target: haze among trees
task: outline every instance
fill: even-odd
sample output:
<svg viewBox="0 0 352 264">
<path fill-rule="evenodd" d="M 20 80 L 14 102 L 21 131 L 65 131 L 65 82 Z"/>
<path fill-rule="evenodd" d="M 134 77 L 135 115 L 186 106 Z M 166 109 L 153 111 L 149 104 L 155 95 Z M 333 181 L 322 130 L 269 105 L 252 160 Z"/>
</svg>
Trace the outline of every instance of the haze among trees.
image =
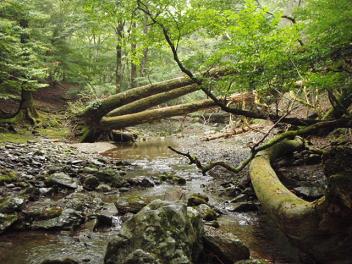
<svg viewBox="0 0 352 264">
<path fill-rule="evenodd" d="M 351 156 L 351 142 L 345 138 L 337 149 L 332 145 L 333 152 L 308 144 L 311 137 L 327 140 L 332 134 L 348 137 L 352 127 L 352 9 L 350 0 L 279 0 L 83 0 L 1 0 L 0 5 L 0 123 L 10 131 L 39 131 L 52 125 L 52 120 L 60 120 L 54 129 L 67 129 L 67 134 L 73 141 L 92 142 L 107 140 L 113 131 L 198 111 L 215 108 L 249 124 L 268 120 L 271 128 L 264 133 L 262 140 L 250 146 L 250 156 L 238 164 L 228 164 L 222 161 L 206 164 L 197 158 L 197 153 L 189 153 L 170 148 L 175 152 L 187 158 L 204 174 L 219 166 L 237 174 L 249 165 L 250 181 L 263 208 L 289 240 L 318 263 L 342 263 L 351 250 L 352 196 L 351 166 L 348 161 Z M 309 202 L 298 197 L 282 184 L 272 167 L 276 159 L 303 148 L 319 155 L 326 164 L 327 187 L 324 197 Z M 64 109 L 46 111 L 33 97 L 64 88 L 70 101 Z"/>
</svg>

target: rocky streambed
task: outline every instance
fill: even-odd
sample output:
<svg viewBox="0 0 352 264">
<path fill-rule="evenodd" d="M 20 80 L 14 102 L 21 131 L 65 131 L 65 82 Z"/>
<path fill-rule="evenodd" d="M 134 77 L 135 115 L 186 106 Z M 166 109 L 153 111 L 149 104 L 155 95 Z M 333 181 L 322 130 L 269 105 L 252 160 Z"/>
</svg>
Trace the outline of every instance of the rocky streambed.
<svg viewBox="0 0 352 264">
<path fill-rule="evenodd" d="M 168 206 L 159 201 L 158 206 L 141 216 L 133 216 L 154 200 L 171 202 L 174 209 L 171 214 L 181 219 L 180 214 L 193 209 L 199 216 L 199 221 L 206 232 L 205 253 L 207 257 L 200 263 L 229 263 L 225 252 L 219 252 L 219 248 L 227 248 L 231 252 L 236 245 L 240 253 L 248 250 L 253 258 L 265 259 L 270 263 L 299 263 L 297 251 L 289 245 L 285 239 L 270 222 L 261 211 L 252 189 L 248 183 L 246 170 L 237 176 L 217 169 L 207 176 L 203 176 L 185 160 L 168 150 L 169 145 L 185 150 L 190 150 L 204 160 L 224 159 L 235 164 L 249 154 L 245 144 L 259 137 L 257 133 L 250 132 L 235 137 L 230 140 L 221 139 L 203 143 L 198 136 L 174 137 L 149 139 L 134 144 L 120 145 L 110 149 L 111 145 L 71 145 L 44 139 L 23 144 L 6 144 L 0 147 L 0 238 L 0 263 L 7 264 L 48 263 L 103 263 L 105 252 L 109 241 L 115 239 L 124 232 L 129 234 L 139 226 L 137 219 L 146 219 L 145 214 L 151 216 L 154 209 L 169 212 Z M 152 252 L 132 252 L 131 260 L 142 259 Z M 65 260 L 74 262 L 49 262 L 53 260 Z M 128 225 L 121 231 L 121 226 L 128 220 Z M 192 255 L 186 247 L 182 247 L 188 255 Z M 204 238 L 194 237 L 193 242 Z M 145 243 L 140 238 L 136 240 L 141 244 Z M 131 222 L 137 223 L 135 227 L 131 226 Z M 165 227 L 165 233 L 172 232 Z M 170 247 L 171 243 L 166 243 L 165 247 Z M 171 247 L 170 252 L 176 249 Z"/>
</svg>

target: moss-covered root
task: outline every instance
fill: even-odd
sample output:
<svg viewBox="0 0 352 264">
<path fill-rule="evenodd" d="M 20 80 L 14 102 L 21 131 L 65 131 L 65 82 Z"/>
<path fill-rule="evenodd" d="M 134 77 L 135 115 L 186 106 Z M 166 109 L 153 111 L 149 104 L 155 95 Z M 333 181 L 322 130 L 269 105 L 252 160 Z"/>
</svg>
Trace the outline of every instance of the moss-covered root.
<svg viewBox="0 0 352 264">
<path fill-rule="evenodd" d="M 303 143 L 299 138 L 294 140 L 285 140 L 257 154 L 250 164 L 250 175 L 255 192 L 263 207 L 268 214 L 293 243 L 314 259 L 320 263 L 345 263 L 343 262 L 335 262 L 336 260 L 341 261 L 351 255 L 352 249 L 352 216 L 351 209 L 342 204 L 336 203 L 336 200 L 331 199 L 327 196 L 313 202 L 308 202 L 299 198 L 287 189 L 280 181 L 271 166 L 271 162 L 278 157 L 295 150 L 301 147 Z M 331 177 L 330 191 L 327 193 L 335 192 L 341 189 L 344 181 Z M 342 179 L 346 180 L 345 175 Z"/>
</svg>

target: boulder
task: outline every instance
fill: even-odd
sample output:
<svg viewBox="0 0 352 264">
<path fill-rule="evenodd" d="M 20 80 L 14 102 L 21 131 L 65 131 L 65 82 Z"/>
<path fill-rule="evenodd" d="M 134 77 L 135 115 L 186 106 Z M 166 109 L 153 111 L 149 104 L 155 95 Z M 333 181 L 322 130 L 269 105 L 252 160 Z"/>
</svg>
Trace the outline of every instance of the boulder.
<svg viewBox="0 0 352 264">
<path fill-rule="evenodd" d="M 190 206 L 197 206 L 201 204 L 207 204 L 209 200 L 210 199 L 206 196 L 198 193 L 196 194 L 192 194 L 190 198 L 189 197 L 187 205 Z"/>
<path fill-rule="evenodd" d="M 4 232 L 14 224 L 19 219 L 17 214 L 4 214 L 0 213 L 0 234 L 2 234 Z"/>
<path fill-rule="evenodd" d="M 124 132 L 117 130 L 112 130 L 109 135 L 109 138 L 113 141 L 118 143 L 135 142 L 138 137 L 136 134 L 132 133 Z"/>
<path fill-rule="evenodd" d="M 76 180 L 72 178 L 68 175 L 62 172 L 57 172 L 59 173 L 54 173 L 50 175 L 49 176 L 46 180 L 46 183 L 50 186 L 55 186 L 67 188 L 71 189 L 75 189 L 78 187 L 77 182 Z"/>
<path fill-rule="evenodd" d="M 96 177 L 92 175 L 88 175 L 88 176 L 84 178 L 83 183 L 83 187 L 88 190 L 95 190 L 99 185 L 99 181 Z"/>
<path fill-rule="evenodd" d="M 72 230 L 78 228 L 84 221 L 84 216 L 79 212 L 72 209 L 64 209 L 59 217 L 52 218 L 48 220 L 34 221 L 31 226 L 33 230 Z"/>
<path fill-rule="evenodd" d="M 121 215 L 128 213 L 137 213 L 144 207 L 148 204 L 148 200 L 145 198 L 138 196 L 130 196 L 126 197 L 122 197 L 117 201 L 114 203 L 118 211 L 118 214 Z"/>
<path fill-rule="evenodd" d="M 49 260 L 45 260 L 40 264 L 79 264 L 79 262 L 75 260 L 68 258 L 64 258 L 66 259 L 61 259 Z"/>
<path fill-rule="evenodd" d="M 208 221 L 212 221 L 217 219 L 218 215 L 215 210 L 210 207 L 209 205 L 205 204 L 200 204 L 200 205 L 195 207 L 195 208 L 198 212 L 203 220 Z"/>
<path fill-rule="evenodd" d="M 118 236 L 113 240 L 109 242 L 105 257 L 105 264 L 149 263 L 154 264 L 185 264 L 196 263 L 202 251 L 202 239 L 203 228 L 199 214 L 193 208 L 187 207 L 183 204 L 168 202 L 159 200 L 155 200 L 145 207 L 138 213 L 124 224 Z"/>
<path fill-rule="evenodd" d="M 249 249 L 234 235 L 231 233 L 226 233 L 222 232 L 218 229 L 208 226 L 204 226 L 204 234 L 203 238 L 204 242 L 205 254 L 212 256 L 216 256 L 216 259 L 220 259 L 222 263 L 227 264 L 232 264 L 237 261 L 242 260 L 248 259 L 250 255 Z"/>
</svg>

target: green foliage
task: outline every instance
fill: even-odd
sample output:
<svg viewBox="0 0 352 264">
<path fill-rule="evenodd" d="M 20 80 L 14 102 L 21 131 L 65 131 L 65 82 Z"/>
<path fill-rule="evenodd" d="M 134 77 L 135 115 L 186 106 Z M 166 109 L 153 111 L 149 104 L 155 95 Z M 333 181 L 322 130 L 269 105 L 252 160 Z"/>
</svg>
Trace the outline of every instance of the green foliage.
<svg viewBox="0 0 352 264">
<path fill-rule="evenodd" d="M 43 56 L 48 48 L 38 39 L 33 35 L 33 25 L 38 17 L 34 18 L 36 14 L 31 13 L 30 1 L 23 1 L 7 0 L 0 2 L 0 97 L 3 98 L 15 97 L 21 89 L 31 91 L 39 89 L 46 86 L 42 81 L 47 75 L 47 71 Z"/>
</svg>

